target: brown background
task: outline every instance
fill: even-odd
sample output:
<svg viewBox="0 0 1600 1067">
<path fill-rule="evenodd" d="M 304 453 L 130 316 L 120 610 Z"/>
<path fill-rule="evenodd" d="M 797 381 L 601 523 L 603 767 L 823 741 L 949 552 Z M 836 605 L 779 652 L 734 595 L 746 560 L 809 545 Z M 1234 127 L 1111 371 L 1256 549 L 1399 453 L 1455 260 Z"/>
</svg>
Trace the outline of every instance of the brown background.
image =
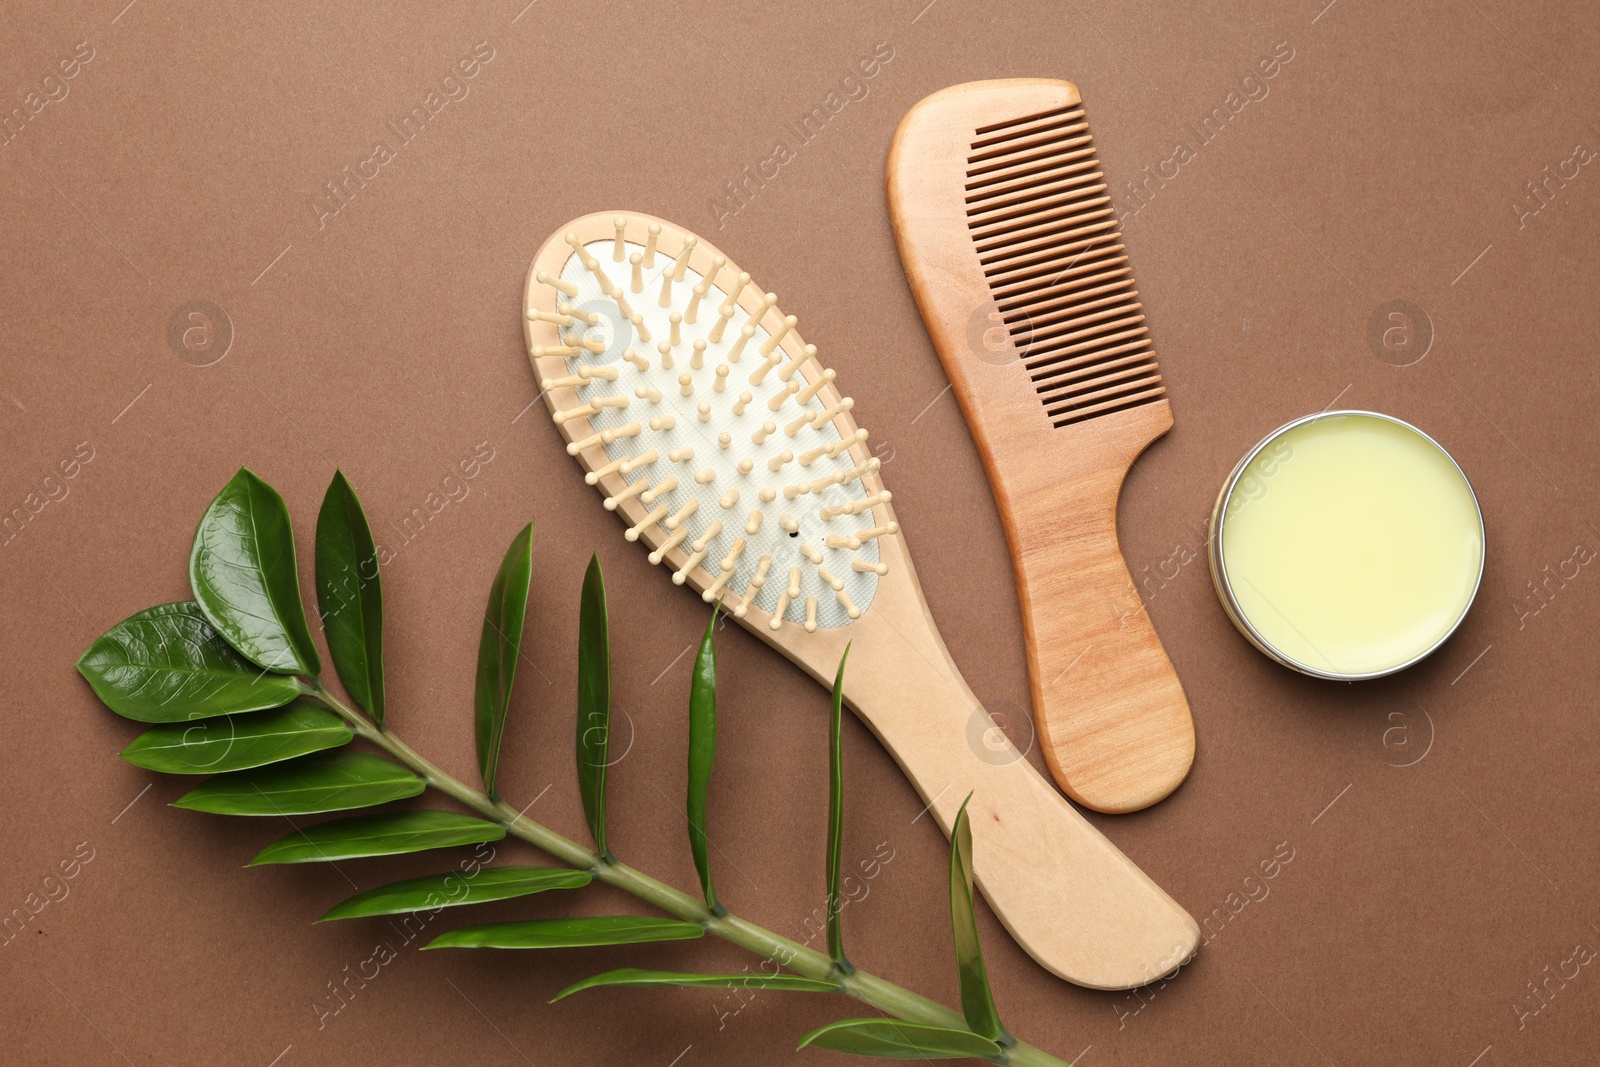
<svg viewBox="0 0 1600 1067">
<path fill-rule="evenodd" d="M 1026 75 L 1076 80 L 1116 187 L 1157 165 L 1281 41 L 1294 59 L 1130 219 L 1126 236 L 1167 377 L 1177 426 L 1138 463 L 1122 500 L 1123 546 L 1193 704 L 1200 751 L 1190 781 L 1154 811 L 1093 820 L 1199 919 L 1214 914 L 1200 956 L 1166 987 L 1123 996 L 1070 988 L 1034 965 L 985 913 L 984 934 L 1003 1015 L 1021 1036 L 1086 1064 L 1575 1064 L 1600 1057 L 1600 968 L 1531 994 L 1582 943 L 1598 949 L 1593 631 L 1600 580 L 1585 566 L 1540 608 L 1524 585 L 1600 542 L 1595 526 L 1595 270 L 1600 177 L 1585 166 L 1519 227 L 1528 182 L 1600 140 L 1600 24 L 1589 5 L 1488 1 L 1177 5 L 899 0 L 881 5 L 590 4 L 481 0 L 434 13 L 422 6 L 100 0 L 92 5 L 12 4 L 0 47 L 0 104 L 16 105 L 81 40 L 94 58 L 0 150 L 5 268 L 1 505 L 18 505 L 82 442 L 94 459 L 0 551 L 7 686 L 0 910 L 20 906 L 82 841 L 94 857 L 0 958 L 6 1062 L 67 1064 L 546 1063 L 737 1064 L 789 1061 L 797 1035 L 849 1010 L 831 1000 L 762 994 L 749 1003 L 706 991 L 606 992 L 546 1005 L 567 981 L 614 966 L 741 967 L 745 957 L 717 943 L 542 954 L 418 953 L 414 941 L 339 1013 L 317 1020 L 331 983 L 396 934 L 379 920 L 313 927 L 309 920 L 352 890 L 438 867 L 426 857 L 302 869 L 241 868 L 281 827 L 169 809 L 182 787 L 115 758 L 136 730 L 97 705 L 71 664 L 95 636 L 137 608 L 185 596 L 188 541 L 204 505 L 241 463 L 275 483 L 294 509 L 306 582 L 315 509 L 336 464 L 351 475 L 382 538 L 482 441 L 496 457 L 385 569 L 392 720 L 413 745 L 470 775 L 469 701 L 478 616 L 499 553 L 530 515 L 538 519 L 530 650 L 503 761 L 508 794 L 569 834 L 581 830 L 570 751 L 576 591 L 592 548 L 607 565 L 630 750 L 612 774 L 613 837 L 620 854 L 687 887 L 693 880 L 679 815 L 689 645 L 706 609 L 651 569 L 581 482 L 535 398 L 517 314 L 525 264 L 549 231 L 581 212 L 628 206 L 707 233 L 796 311 L 873 432 L 936 619 L 975 691 L 1028 744 L 1026 675 L 1007 553 L 975 452 L 907 292 L 883 210 L 882 167 L 894 125 L 916 99 L 960 80 Z M 1415 420 L 1452 450 L 1481 493 L 1491 545 L 1483 592 L 1461 631 L 1433 659 L 1389 681 L 1349 686 L 1307 680 L 1268 663 L 1226 624 L 1198 553 L 1217 484 L 1243 450 L 1276 424 L 1337 402 Z M 825 772 L 824 692 L 747 633 L 722 635 L 722 735 L 712 804 L 724 895 L 739 912 L 788 932 L 821 902 Z M 941 837 L 885 753 L 853 721 L 848 728 L 848 859 L 894 850 L 845 924 L 852 955 L 870 968 L 953 1004 Z M 894 58 L 720 229 L 709 203 L 760 159 L 880 41 Z M 385 130 L 480 41 L 494 56 L 411 144 Z M 212 302 L 232 324 L 227 354 L 168 343 L 168 323 L 196 299 Z M 309 202 L 382 139 L 397 157 L 322 226 Z M 1392 299 L 1411 301 L 1411 354 L 1369 343 L 1369 319 Z M 473 919 L 555 914 L 574 900 L 554 895 L 488 908 Z M 1235 916 L 1249 874 L 1278 848 L 1294 858 Z M 626 907 L 597 890 L 585 908 Z"/>
</svg>

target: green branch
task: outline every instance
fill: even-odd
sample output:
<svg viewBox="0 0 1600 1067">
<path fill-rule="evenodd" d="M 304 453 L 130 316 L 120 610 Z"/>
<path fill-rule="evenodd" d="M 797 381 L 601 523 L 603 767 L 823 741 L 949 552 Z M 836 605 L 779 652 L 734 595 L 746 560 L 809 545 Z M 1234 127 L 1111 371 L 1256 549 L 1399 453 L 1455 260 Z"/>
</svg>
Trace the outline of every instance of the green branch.
<svg viewBox="0 0 1600 1067">
<path fill-rule="evenodd" d="M 702 901 L 619 861 L 605 862 L 594 852 L 522 814 L 511 803 L 493 800 L 442 769 L 400 739 L 390 728 L 379 728 L 316 681 L 304 690 L 339 715 L 361 737 L 380 748 L 439 791 L 469 809 L 506 827 L 509 834 L 533 845 L 567 865 L 590 872 L 598 880 L 612 885 L 680 920 L 701 924 L 710 933 L 807 977 L 837 982 L 839 991 L 903 1021 L 953 1028 L 965 1028 L 963 1015 L 939 1003 L 858 968 L 850 976 L 841 976 L 828 956 L 732 914 L 713 915 Z M 999 1062 L 1025 1067 L 1070 1067 L 1060 1059 L 1020 1041 Z"/>
<path fill-rule="evenodd" d="M 578 642 L 577 773 L 592 850 L 533 820 L 500 797 L 497 780 L 531 586 L 533 525 L 517 533 L 493 581 L 480 639 L 473 718 L 481 791 L 449 774 L 405 743 L 385 719 L 383 608 L 375 544 L 353 487 L 338 473 L 318 516 L 316 586 L 331 660 L 348 700 L 326 687 L 300 595 L 288 506 L 270 485 L 242 469 L 202 516 L 190 558 L 192 601 L 155 606 L 125 619 L 93 643 L 76 665 L 100 698 L 120 716 L 155 725 L 123 750 L 123 759 L 154 771 L 209 776 L 175 802 L 178 807 L 219 814 L 253 816 L 345 813 L 272 841 L 251 864 L 326 862 L 416 852 L 517 837 L 555 858 L 565 867 L 494 866 L 465 877 L 454 870 L 381 886 L 338 903 L 323 920 L 429 911 L 605 882 L 664 913 L 665 917 L 614 915 L 537 919 L 462 927 L 439 935 L 426 948 L 540 948 L 630 944 L 717 936 L 763 958 L 758 974 L 691 974 L 623 968 L 590 977 L 557 995 L 605 986 L 741 987 L 847 995 L 889 1016 L 839 1020 L 806 1035 L 798 1044 L 852 1054 L 923 1059 L 978 1059 L 1024 1067 L 1067 1067 L 1061 1060 L 1014 1039 L 1000 1021 L 984 967 L 973 908 L 971 837 L 963 805 L 952 839 L 950 900 L 962 1013 L 853 966 L 844 953 L 839 904 L 844 792 L 840 731 L 844 659 L 835 678 L 831 711 L 827 953 L 820 952 L 728 913 L 714 891 L 706 827 L 716 742 L 715 613 L 694 665 L 690 696 L 687 828 L 703 895 L 694 897 L 615 859 L 606 834 L 606 774 L 611 705 L 609 632 L 599 559 L 592 559 L 584 583 Z M 359 810 L 417 796 L 430 787 L 469 811 Z M 357 735 L 390 757 L 343 749 Z"/>
</svg>

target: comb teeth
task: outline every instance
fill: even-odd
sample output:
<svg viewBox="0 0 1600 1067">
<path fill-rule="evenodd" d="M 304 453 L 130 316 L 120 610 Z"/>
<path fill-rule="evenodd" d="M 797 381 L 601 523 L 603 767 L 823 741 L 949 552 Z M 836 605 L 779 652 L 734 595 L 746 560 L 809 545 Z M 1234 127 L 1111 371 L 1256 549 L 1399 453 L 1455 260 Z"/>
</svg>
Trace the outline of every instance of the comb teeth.
<svg viewBox="0 0 1600 1067">
<path fill-rule="evenodd" d="M 967 159 L 965 198 L 968 227 L 978 259 L 999 313 L 1054 427 L 1061 427 L 1159 400 L 1165 392 L 1105 181 L 1081 107 L 1074 105 L 978 128 Z"/>
</svg>

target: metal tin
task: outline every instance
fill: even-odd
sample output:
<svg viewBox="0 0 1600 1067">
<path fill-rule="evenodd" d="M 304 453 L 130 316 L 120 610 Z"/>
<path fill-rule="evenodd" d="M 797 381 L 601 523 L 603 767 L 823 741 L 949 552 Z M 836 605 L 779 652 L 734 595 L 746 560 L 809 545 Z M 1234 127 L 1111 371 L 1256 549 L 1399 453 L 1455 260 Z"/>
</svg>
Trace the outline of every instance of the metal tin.
<svg viewBox="0 0 1600 1067">
<path fill-rule="evenodd" d="M 1408 422 L 1382 413 L 1353 409 L 1343 409 L 1312 414 L 1282 425 L 1263 438 L 1242 457 L 1224 482 L 1213 509 L 1208 540 L 1208 557 L 1214 586 L 1225 613 L 1240 632 L 1251 644 L 1276 662 L 1306 675 L 1330 680 L 1357 681 L 1388 676 L 1410 667 L 1434 652 L 1454 634 L 1469 611 L 1481 586 L 1487 552 L 1487 542 L 1481 507 L 1472 484 L 1452 455 L 1428 434 Z M 1472 593 L 1455 622 L 1435 643 L 1414 657 L 1396 666 L 1377 672 L 1344 674 L 1327 671 L 1296 660 L 1273 646 L 1248 622 L 1234 595 L 1226 570 L 1221 547 L 1225 529 L 1226 510 L 1245 470 L 1269 447 L 1290 430 L 1313 421 L 1345 416 L 1359 416 L 1379 419 L 1404 427 L 1438 448 L 1460 475 L 1472 498 L 1479 525 L 1480 541 L 1484 547 Z"/>
</svg>

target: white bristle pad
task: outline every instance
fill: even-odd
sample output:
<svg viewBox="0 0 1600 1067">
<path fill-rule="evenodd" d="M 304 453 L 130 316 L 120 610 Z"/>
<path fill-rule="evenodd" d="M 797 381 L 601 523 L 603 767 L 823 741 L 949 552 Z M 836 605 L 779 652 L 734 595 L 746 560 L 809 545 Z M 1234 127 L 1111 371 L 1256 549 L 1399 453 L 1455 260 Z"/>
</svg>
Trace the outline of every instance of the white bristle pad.
<svg viewBox="0 0 1600 1067">
<path fill-rule="evenodd" d="M 617 381 L 594 379 L 577 391 L 579 405 L 610 397 L 628 397 L 627 408 L 606 407 L 587 419 L 595 433 L 637 421 L 645 425 L 639 436 L 617 439 L 604 448 L 611 462 L 657 450 L 660 458 L 623 476 L 629 485 L 644 477 L 652 487 L 674 474 L 679 485 L 653 502 L 672 515 L 693 498 L 699 506 L 682 525 L 690 532 L 680 545 L 684 553 L 717 520 L 723 529 L 707 544 L 696 584 L 703 588 L 720 574 L 720 564 L 739 537 L 748 541 L 725 588 L 772 615 L 789 584 L 791 568 L 800 568 L 800 593 L 787 607 L 783 619 L 803 625 L 808 597 L 815 597 L 818 628 L 846 626 L 852 619 L 818 569 L 826 567 L 858 610 L 865 613 L 876 592 L 877 573 L 853 570 L 852 560 L 876 564 L 880 558 L 875 540 L 864 541 L 859 549 L 826 547 L 827 536 L 849 537 L 876 524 L 872 509 L 823 520 L 821 510 L 868 498 L 862 479 L 785 499 L 784 488 L 855 468 L 859 463 L 848 449 L 801 467 L 797 458 L 773 473 L 767 463 L 786 450 L 796 455 L 842 439 L 834 422 L 801 428 L 792 439 L 783 430 L 805 410 L 820 412 L 827 406 L 815 395 L 802 408 L 792 397 L 774 414 L 767 402 L 788 386 L 771 370 L 757 387 L 749 377 L 767 361 L 759 351 L 771 333 L 759 324 L 735 364 L 726 360 L 751 315 L 737 306 L 718 343 L 708 339 L 728 292 L 714 284 L 700 301 L 695 324 L 680 323 L 681 342 L 673 347 L 674 367 L 663 370 L 657 344 L 670 339 L 672 312 L 684 313 L 703 276 L 687 264 L 681 281 L 672 283 L 671 307 L 658 306 L 663 276 L 673 269 L 673 258 L 658 250 L 639 293 L 631 292 L 628 258 L 644 246 L 627 242 L 622 264 L 614 261 L 614 240 L 608 237 L 583 245 L 622 290 L 631 310 L 640 314 L 650 340 L 644 343 L 575 252 L 566 259 L 560 277 L 578 288 L 577 296 L 564 298 L 576 308 L 600 316 L 596 326 L 578 324 L 562 332 L 605 343 L 602 353 L 583 351 L 565 362 L 570 374 L 582 367 L 617 367 Z M 761 589 L 748 590 L 763 554 L 773 557 Z M 823 371 L 814 359 L 790 380 L 806 385 Z M 691 369 L 694 341 L 707 339 L 702 368 Z M 745 533 L 749 513 L 759 507 L 764 518 L 756 535 Z M 648 420 L 664 415 L 676 419 L 673 429 L 651 431 Z M 757 446 L 751 436 L 768 420 L 779 427 Z M 629 348 L 650 362 L 645 372 L 622 358 Z M 723 392 L 714 391 L 717 366 L 730 367 Z M 658 404 L 635 395 L 641 385 L 660 392 Z M 668 452 L 692 447 L 693 459 L 674 463 Z M 725 510 L 719 501 L 731 489 L 739 491 L 738 503 Z M 742 415 L 732 413 L 742 391 L 753 397 Z M 776 328 L 783 318 L 776 309 L 765 311 L 764 321 Z M 690 374 L 693 395 L 682 397 L 679 378 Z M 794 517 L 799 529 L 792 535 L 780 523 L 784 516 Z M 710 469 L 716 474 L 707 484 L 696 483 L 695 473 Z M 821 553 L 820 565 L 805 558 L 803 544 Z M 771 504 L 760 501 L 763 487 L 777 493 Z M 748 475 L 737 468 L 743 458 L 754 463 Z M 708 421 L 701 421 L 698 405 L 709 403 Z M 719 434 L 731 435 L 729 448 L 719 447 Z M 725 267 L 719 280 L 736 281 L 734 273 Z"/>
</svg>

